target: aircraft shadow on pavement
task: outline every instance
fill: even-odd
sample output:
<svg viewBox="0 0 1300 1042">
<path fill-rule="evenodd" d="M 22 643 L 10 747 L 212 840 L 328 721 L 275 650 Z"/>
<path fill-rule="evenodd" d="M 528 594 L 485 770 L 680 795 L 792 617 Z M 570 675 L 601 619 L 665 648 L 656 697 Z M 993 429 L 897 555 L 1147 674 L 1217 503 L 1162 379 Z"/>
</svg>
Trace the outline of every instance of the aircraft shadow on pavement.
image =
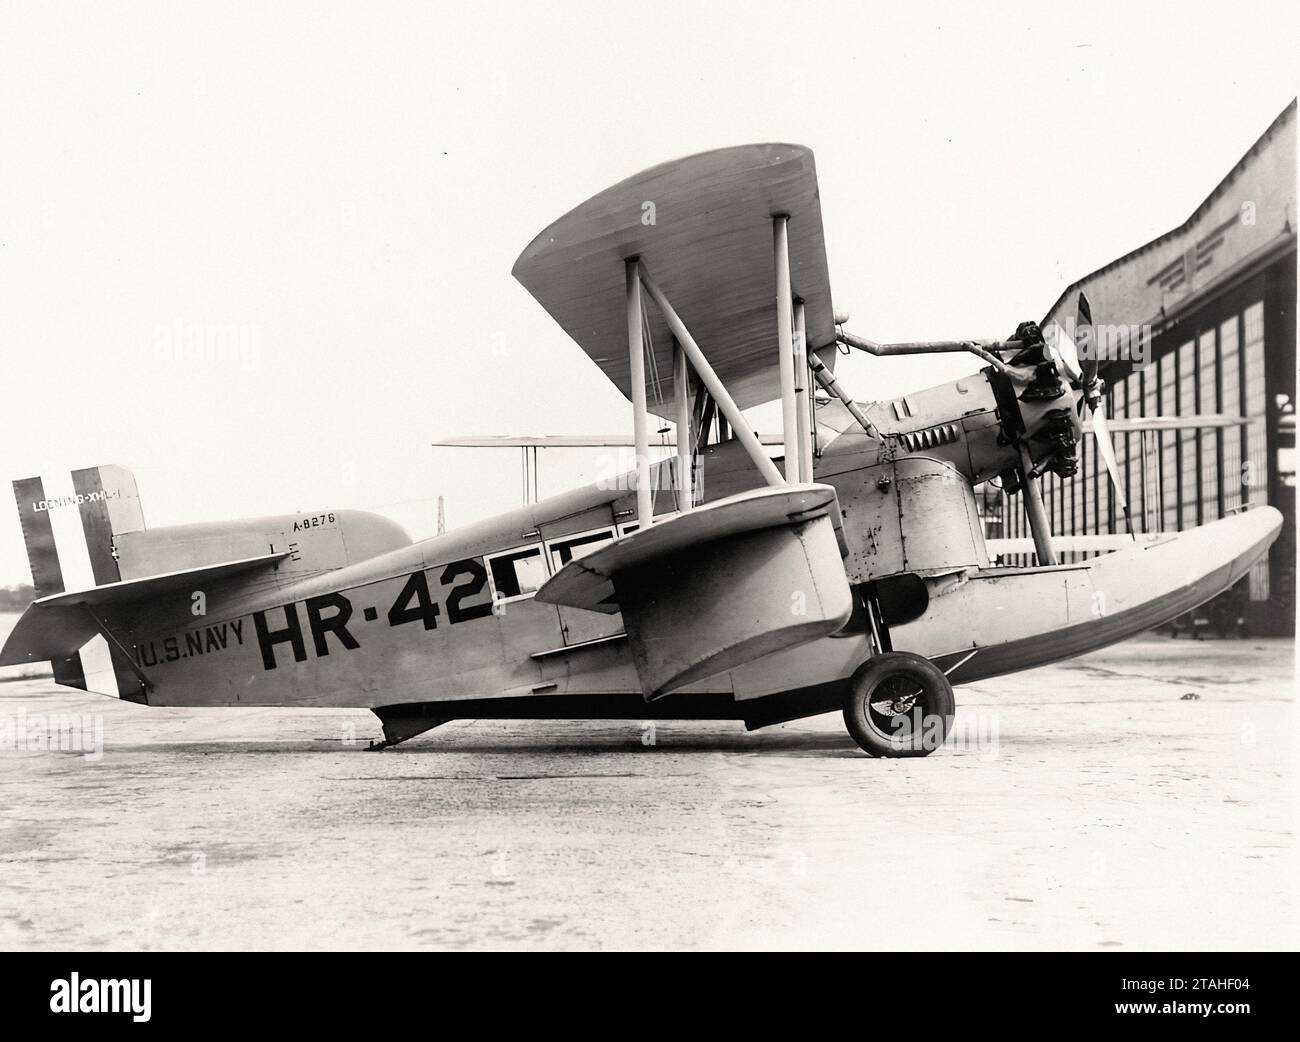
<svg viewBox="0 0 1300 1042">
<path fill-rule="evenodd" d="M 349 742 L 337 738 L 301 739 L 274 741 L 227 738 L 191 741 L 180 739 L 112 745 L 111 752 L 186 755 L 315 755 L 337 753 L 392 756 L 482 754 L 530 757 L 556 755 L 590 756 L 623 753 L 645 757 L 668 754 L 735 753 L 779 753 L 785 755 L 864 757 L 848 735 L 831 732 L 799 732 L 758 734 L 747 732 L 661 735 L 654 746 L 641 745 L 638 730 L 616 736 L 601 732 L 584 739 L 571 734 L 550 736 L 544 733 L 476 736 L 463 730 L 445 735 L 421 736 L 400 745 L 379 751 L 367 749 L 369 739 L 359 738 Z"/>
</svg>

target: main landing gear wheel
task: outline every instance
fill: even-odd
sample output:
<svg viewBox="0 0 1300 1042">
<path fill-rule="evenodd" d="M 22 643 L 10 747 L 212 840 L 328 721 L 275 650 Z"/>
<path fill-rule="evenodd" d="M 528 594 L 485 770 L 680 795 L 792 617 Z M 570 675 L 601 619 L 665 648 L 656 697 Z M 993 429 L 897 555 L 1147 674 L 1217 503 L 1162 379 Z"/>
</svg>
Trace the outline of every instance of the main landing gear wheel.
<svg viewBox="0 0 1300 1042">
<path fill-rule="evenodd" d="M 925 756 L 941 746 L 949 733 L 955 711 L 955 701 L 952 688 L 944 674 L 928 660 L 918 655 L 904 652 L 887 652 L 866 660 L 851 676 L 843 710 L 845 725 L 856 743 L 870 755 L 880 757 L 902 757 Z"/>
</svg>

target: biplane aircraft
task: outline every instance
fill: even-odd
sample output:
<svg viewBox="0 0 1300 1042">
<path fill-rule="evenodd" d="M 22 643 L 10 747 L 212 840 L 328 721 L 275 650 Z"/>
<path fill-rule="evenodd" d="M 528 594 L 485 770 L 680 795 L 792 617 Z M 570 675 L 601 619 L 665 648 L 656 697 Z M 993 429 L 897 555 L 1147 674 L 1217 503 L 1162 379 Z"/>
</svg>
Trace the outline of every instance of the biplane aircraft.
<svg viewBox="0 0 1300 1042">
<path fill-rule="evenodd" d="M 1281 515 L 1266 505 L 1179 533 L 1112 536 L 1111 553 L 1059 564 L 1037 482 L 1046 471 L 1071 476 L 1087 423 L 1114 475 L 1097 358 L 1061 331 L 1047 336 L 1031 321 L 1006 340 L 880 344 L 849 334 L 833 309 L 813 153 L 796 144 L 761 144 L 715 150 L 651 168 L 593 196 L 541 232 L 519 256 L 512 273 L 631 402 L 637 468 L 623 478 L 577 489 L 417 543 L 389 519 L 348 509 L 147 529 L 132 475 L 115 465 L 14 482 L 37 596 L 6 641 L 0 665 L 52 659 L 56 682 L 151 706 L 365 707 L 378 715 L 387 747 L 457 718 L 733 718 L 752 728 L 839 710 L 856 744 L 873 756 L 923 756 L 941 745 L 956 711 L 952 687 L 1073 657 L 1166 622 L 1233 585 L 1278 537 Z M 937 351 L 969 351 L 983 366 L 961 379 L 884 402 L 856 402 L 832 372 L 841 346 L 884 356 Z M 1034 566 L 1001 568 L 990 554 L 973 488 L 991 480 L 1022 500 L 1034 538 Z M 780 400 L 781 449 L 770 453 L 742 410 Z M 676 453 L 651 461 L 652 416 L 674 425 Z"/>
</svg>

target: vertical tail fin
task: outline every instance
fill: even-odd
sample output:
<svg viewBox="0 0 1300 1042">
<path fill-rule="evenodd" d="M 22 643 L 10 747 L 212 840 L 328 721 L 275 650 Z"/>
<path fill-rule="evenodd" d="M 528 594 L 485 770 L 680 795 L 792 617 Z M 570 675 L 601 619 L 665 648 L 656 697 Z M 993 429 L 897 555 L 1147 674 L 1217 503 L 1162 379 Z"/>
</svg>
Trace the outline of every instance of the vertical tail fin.
<svg viewBox="0 0 1300 1042">
<path fill-rule="evenodd" d="M 142 530 L 145 526 L 134 475 L 119 465 L 106 465 L 16 480 L 13 486 L 37 598 L 121 581 L 113 545 L 115 534 Z M 103 637 L 98 635 L 71 656 L 51 661 L 56 682 L 62 685 L 123 696 L 139 688 L 139 681 L 127 664 L 117 661 Z"/>
</svg>

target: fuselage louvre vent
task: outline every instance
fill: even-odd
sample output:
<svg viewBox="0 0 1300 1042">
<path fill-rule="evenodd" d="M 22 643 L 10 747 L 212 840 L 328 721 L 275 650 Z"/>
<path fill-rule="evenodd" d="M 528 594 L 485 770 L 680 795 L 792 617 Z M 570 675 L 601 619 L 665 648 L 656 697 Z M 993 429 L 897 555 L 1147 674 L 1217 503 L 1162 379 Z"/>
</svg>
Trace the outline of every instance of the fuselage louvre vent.
<svg viewBox="0 0 1300 1042">
<path fill-rule="evenodd" d="M 956 442 L 959 437 L 958 425 L 954 423 L 948 423 L 918 431 L 902 434 L 900 439 L 907 450 L 913 452 L 936 447 Z"/>
</svg>

